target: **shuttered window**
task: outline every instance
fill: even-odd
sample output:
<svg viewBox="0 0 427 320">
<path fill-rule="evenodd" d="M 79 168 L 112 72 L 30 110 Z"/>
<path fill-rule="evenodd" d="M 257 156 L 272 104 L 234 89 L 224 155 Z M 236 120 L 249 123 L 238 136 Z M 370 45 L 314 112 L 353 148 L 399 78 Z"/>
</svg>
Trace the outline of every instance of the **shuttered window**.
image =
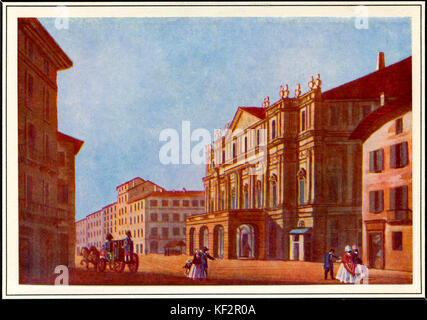
<svg viewBox="0 0 427 320">
<path fill-rule="evenodd" d="M 409 164 L 408 155 L 408 144 L 407 142 L 404 142 L 390 146 L 390 167 L 393 168 L 400 168 L 404 167 Z"/>
<path fill-rule="evenodd" d="M 408 207 L 408 186 L 401 186 L 399 187 L 390 189 L 390 209 L 392 210 L 403 209 L 407 209 Z"/>
<path fill-rule="evenodd" d="M 369 212 L 374 213 L 378 213 L 383 211 L 384 209 L 384 191 L 382 190 L 378 190 L 374 191 L 370 191 L 369 194 Z"/>
<path fill-rule="evenodd" d="M 380 172 L 384 170 L 384 151 L 383 149 L 379 149 L 369 153 L 369 171 L 372 172 Z"/>
</svg>

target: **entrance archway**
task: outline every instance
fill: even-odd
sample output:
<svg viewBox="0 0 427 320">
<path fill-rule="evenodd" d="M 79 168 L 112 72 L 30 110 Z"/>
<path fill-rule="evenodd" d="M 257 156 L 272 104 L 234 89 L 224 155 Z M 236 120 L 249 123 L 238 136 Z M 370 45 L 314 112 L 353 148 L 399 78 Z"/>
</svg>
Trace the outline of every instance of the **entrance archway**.
<svg viewBox="0 0 427 320">
<path fill-rule="evenodd" d="M 214 257 L 219 258 L 223 258 L 224 256 L 224 229 L 222 225 L 216 225 L 214 229 L 214 246 L 213 251 Z"/>
<path fill-rule="evenodd" d="M 237 230 L 236 235 L 237 239 L 236 243 L 237 253 L 237 258 L 255 258 L 255 235 L 253 226 L 246 224 L 240 226 Z"/>
</svg>

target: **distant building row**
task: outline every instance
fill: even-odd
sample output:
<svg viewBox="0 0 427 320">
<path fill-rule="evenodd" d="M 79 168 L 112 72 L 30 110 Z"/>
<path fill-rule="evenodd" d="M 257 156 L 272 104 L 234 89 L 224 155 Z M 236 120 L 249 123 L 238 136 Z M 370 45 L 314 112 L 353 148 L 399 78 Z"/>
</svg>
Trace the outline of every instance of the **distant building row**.
<svg viewBox="0 0 427 320">
<path fill-rule="evenodd" d="M 150 181 L 146 181 L 138 177 L 124 183 L 117 187 L 117 201 L 89 215 L 85 218 L 76 222 L 76 251 L 79 255 L 82 248 L 94 246 L 101 249 L 109 232 L 115 239 L 124 239 L 126 231 L 131 231 L 134 242 L 134 251 L 139 254 L 159 253 L 164 254 L 166 249 L 185 250 L 185 221 L 186 217 L 204 212 L 204 191 L 168 191 Z"/>
</svg>

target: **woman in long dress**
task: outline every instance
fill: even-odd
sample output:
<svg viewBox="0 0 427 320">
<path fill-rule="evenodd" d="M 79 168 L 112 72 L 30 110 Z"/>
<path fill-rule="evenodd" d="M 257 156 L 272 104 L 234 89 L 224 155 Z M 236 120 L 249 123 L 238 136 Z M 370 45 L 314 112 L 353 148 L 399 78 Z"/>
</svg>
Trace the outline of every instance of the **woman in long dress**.
<svg viewBox="0 0 427 320">
<path fill-rule="evenodd" d="M 336 279 L 343 283 L 355 283 L 355 267 L 356 267 L 353 260 L 353 256 L 351 247 L 348 244 L 345 248 L 345 253 L 342 257 L 342 262 L 338 270 L 337 276 Z"/>
<path fill-rule="evenodd" d="M 193 280 L 201 280 L 203 279 L 202 260 L 202 252 L 199 250 L 197 250 L 193 258 L 192 263 L 188 277 L 189 278 Z"/>
</svg>

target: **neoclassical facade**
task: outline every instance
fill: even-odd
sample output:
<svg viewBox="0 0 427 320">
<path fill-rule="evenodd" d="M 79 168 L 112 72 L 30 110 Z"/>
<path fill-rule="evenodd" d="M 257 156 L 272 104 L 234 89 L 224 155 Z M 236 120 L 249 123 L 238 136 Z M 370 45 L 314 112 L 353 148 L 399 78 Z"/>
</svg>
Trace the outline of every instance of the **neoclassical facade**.
<svg viewBox="0 0 427 320">
<path fill-rule="evenodd" d="M 330 247 L 338 252 L 343 251 L 346 244 L 362 246 L 362 144 L 358 141 L 349 139 L 350 134 L 364 117 L 380 106 L 380 93 L 385 81 L 393 81 L 397 69 L 394 65 L 386 67 L 381 53 L 376 72 L 322 93 L 320 76 L 310 79 L 307 91 L 303 93 L 299 84 L 292 97 L 287 86 L 281 87 L 279 100 L 271 104 L 267 96 L 261 107 L 239 107 L 233 119 L 223 132 L 218 131 L 213 143 L 207 147 L 207 165 L 204 180 L 206 203 L 206 213 L 187 218 L 187 250 L 190 255 L 195 247 L 209 246 L 215 256 L 232 259 L 273 259 L 321 261 Z M 378 77 L 384 73 L 391 77 Z M 389 90 L 388 94 L 393 97 L 393 90 Z"/>
</svg>

